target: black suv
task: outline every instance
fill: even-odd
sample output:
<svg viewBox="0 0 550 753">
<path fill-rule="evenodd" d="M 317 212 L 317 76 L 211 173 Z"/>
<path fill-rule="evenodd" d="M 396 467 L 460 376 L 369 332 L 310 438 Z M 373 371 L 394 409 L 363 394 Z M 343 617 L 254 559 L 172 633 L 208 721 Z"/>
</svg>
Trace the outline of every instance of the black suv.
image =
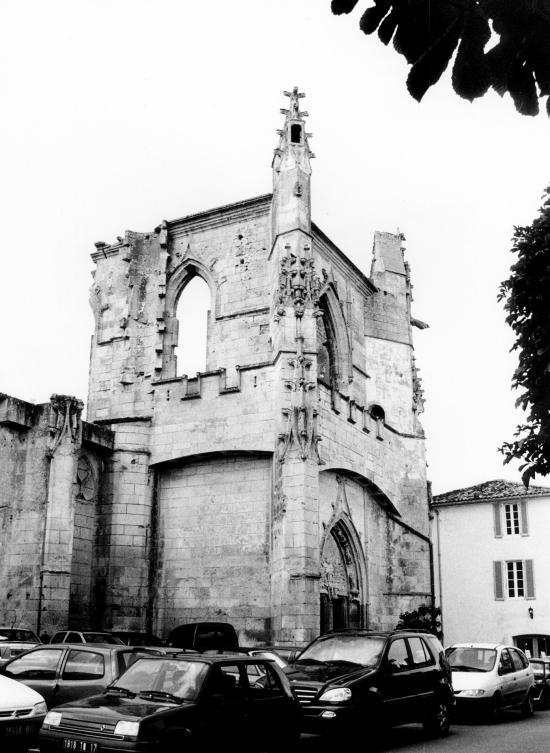
<svg viewBox="0 0 550 753">
<path fill-rule="evenodd" d="M 372 736 L 384 726 L 393 726 L 414 722 L 422 722 L 426 731 L 435 737 L 448 734 L 450 710 L 454 702 L 450 668 L 440 642 L 434 635 L 420 631 L 371 632 L 366 630 L 350 629 L 331 632 L 317 638 L 284 670 L 301 705 L 303 730 L 325 734 L 360 736 L 365 740 Z"/>
</svg>

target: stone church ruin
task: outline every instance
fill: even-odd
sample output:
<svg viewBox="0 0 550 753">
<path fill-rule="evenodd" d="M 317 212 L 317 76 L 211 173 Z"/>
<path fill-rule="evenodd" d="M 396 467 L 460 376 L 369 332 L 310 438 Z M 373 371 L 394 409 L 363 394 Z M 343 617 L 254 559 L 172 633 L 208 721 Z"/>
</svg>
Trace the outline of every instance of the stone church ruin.
<svg viewBox="0 0 550 753">
<path fill-rule="evenodd" d="M 310 218 L 311 153 L 298 89 L 291 91 L 273 160 L 273 192 L 160 224 L 148 233 L 130 232 L 113 244 L 96 243 L 91 301 L 95 317 L 86 422 L 80 400 L 55 394 L 49 404 L 35 405 L 0 394 L 0 623 L 26 626 L 50 633 L 63 628 L 147 629 L 164 636 L 176 625 L 198 619 L 233 622 L 244 646 L 259 642 L 302 643 L 329 629 L 350 626 L 393 628 L 400 613 L 429 600 L 432 594 L 424 433 L 418 417 L 422 409 L 422 392 L 415 364 L 412 333 L 411 298 L 410 275 L 399 234 L 375 234 L 370 277 L 356 267 Z M 189 282 L 199 276 L 210 292 L 205 368 L 197 374 L 182 374 L 177 364 L 178 304 Z"/>
</svg>

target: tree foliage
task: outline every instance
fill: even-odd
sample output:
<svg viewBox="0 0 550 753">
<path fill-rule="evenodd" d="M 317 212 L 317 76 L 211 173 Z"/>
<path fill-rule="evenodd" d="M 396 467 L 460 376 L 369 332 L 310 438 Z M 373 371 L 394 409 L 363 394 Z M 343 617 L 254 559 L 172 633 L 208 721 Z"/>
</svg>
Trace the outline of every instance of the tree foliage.
<svg viewBox="0 0 550 753">
<path fill-rule="evenodd" d="M 511 268 L 511 276 L 500 284 L 498 299 L 505 302 L 506 320 L 515 333 L 515 340 L 512 350 L 518 352 L 518 366 L 513 376 L 512 387 L 522 390 L 516 402 L 526 413 L 526 422 L 517 427 L 513 441 L 504 443 L 500 449 L 505 456 L 505 464 L 514 458 L 524 461 L 521 466 L 523 483 L 527 486 L 535 474 L 546 475 L 550 472 L 550 186 L 543 193 L 543 203 L 538 216 L 530 226 L 514 228 L 512 253 L 517 254 L 517 261 Z"/>
<path fill-rule="evenodd" d="M 393 38 L 393 46 L 411 65 L 406 86 L 414 98 L 420 101 L 428 89 L 439 80 L 456 51 L 452 72 L 452 85 L 458 95 L 471 101 L 484 95 L 491 86 L 502 96 L 508 91 L 517 109 L 523 115 L 536 115 L 539 111 L 539 99 L 550 94 L 550 0 L 369 0 L 375 3 L 366 9 L 360 19 L 360 28 L 366 34 L 377 32 L 380 39 L 386 46 Z M 359 0 L 332 0 L 332 12 L 337 15 L 353 11 Z M 545 105 L 550 116 L 550 97 Z"/>
<path fill-rule="evenodd" d="M 422 604 L 415 610 L 408 612 L 403 612 L 400 616 L 395 629 L 420 629 L 432 633 L 441 639 L 442 635 L 441 628 L 441 611 L 439 607 L 435 607 L 428 604 Z"/>
</svg>

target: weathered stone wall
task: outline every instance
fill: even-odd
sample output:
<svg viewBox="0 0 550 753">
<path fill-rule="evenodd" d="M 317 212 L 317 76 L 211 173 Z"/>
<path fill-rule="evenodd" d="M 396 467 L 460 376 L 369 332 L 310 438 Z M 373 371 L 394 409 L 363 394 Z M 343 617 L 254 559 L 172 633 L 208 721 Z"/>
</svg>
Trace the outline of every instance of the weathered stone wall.
<svg viewBox="0 0 550 753">
<path fill-rule="evenodd" d="M 156 631 L 164 635 L 178 624 L 199 620 L 230 621 L 235 625 L 243 645 L 270 639 L 270 615 L 268 595 L 270 586 L 268 535 L 271 511 L 271 457 L 211 456 L 207 459 L 187 462 L 182 466 L 159 471 L 158 494 L 158 546 L 153 625 Z"/>
<path fill-rule="evenodd" d="M 49 461 L 46 456 L 47 422 L 44 414 L 46 406 L 36 406 L 0 394 L 0 584 L 0 624 L 21 626 L 36 629 L 39 600 L 39 576 L 47 494 Z"/>
</svg>

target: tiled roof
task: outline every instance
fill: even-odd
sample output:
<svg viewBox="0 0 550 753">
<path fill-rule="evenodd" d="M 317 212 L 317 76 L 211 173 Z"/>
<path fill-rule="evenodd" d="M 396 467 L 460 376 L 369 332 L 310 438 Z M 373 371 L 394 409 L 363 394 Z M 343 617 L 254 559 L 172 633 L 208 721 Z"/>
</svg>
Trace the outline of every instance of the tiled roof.
<svg viewBox="0 0 550 753">
<path fill-rule="evenodd" d="M 433 506 L 440 506 L 458 504 L 473 503 L 503 498 L 550 495 L 550 488 L 538 486 L 530 486 L 527 488 L 521 483 L 502 480 L 492 480 L 473 486 L 455 490 L 433 496 Z"/>
</svg>

